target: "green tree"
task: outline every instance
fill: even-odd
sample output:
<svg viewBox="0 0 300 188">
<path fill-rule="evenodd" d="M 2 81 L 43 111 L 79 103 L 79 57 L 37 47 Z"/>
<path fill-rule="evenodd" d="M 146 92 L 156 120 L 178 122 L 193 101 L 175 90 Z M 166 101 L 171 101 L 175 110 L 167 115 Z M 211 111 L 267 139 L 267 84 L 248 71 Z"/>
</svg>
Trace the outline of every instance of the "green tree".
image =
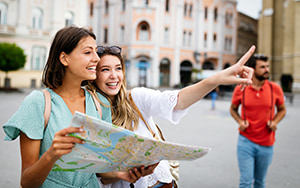
<svg viewBox="0 0 300 188">
<path fill-rule="evenodd" d="M 5 43 L 0 43 L 0 70 L 4 71 L 6 73 L 5 78 L 5 87 L 10 87 L 10 85 L 8 76 L 8 72 L 11 71 L 17 70 L 24 67 L 24 66 L 26 62 L 26 56 L 24 53 L 23 49 L 16 45 L 17 44 Z"/>
</svg>

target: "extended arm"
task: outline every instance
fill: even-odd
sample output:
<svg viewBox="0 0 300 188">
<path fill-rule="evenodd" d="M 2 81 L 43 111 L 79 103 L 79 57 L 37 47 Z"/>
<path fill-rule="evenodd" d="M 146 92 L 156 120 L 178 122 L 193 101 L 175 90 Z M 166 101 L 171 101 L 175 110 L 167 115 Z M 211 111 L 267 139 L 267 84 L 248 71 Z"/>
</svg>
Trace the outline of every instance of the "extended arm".
<svg viewBox="0 0 300 188">
<path fill-rule="evenodd" d="M 83 132 L 79 128 L 69 127 L 57 132 L 53 140 L 51 147 L 42 155 L 40 159 L 39 158 L 40 147 L 41 141 L 39 140 L 33 140 L 27 137 L 24 133 L 20 132 L 20 146 L 22 162 L 21 187 L 24 188 L 28 187 L 32 188 L 41 186 L 47 177 L 53 166 L 58 159 L 63 155 L 71 152 L 74 143 L 82 143 L 82 140 L 74 137 L 66 136 L 68 134 L 74 132 Z"/>
<path fill-rule="evenodd" d="M 244 66 L 244 64 L 252 54 L 254 52 L 255 48 L 253 45 L 244 56 L 234 65 L 211 76 L 197 83 L 190 86 L 184 88 L 179 91 L 177 104 L 174 109 L 185 109 L 201 99 L 211 91 L 219 85 L 242 84 L 246 84 L 248 85 L 252 83 L 251 79 L 253 74 L 253 69 L 248 67 Z"/>
</svg>

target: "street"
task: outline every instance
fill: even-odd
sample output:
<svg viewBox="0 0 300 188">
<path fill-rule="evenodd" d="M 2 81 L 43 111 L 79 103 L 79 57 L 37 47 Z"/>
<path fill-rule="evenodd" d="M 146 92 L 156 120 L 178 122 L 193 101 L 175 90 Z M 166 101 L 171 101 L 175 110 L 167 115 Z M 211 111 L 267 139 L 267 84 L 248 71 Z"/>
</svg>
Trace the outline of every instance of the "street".
<svg viewBox="0 0 300 188">
<path fill-rule="evenodd" d="M 230 97 L 216 100 L 216 108 L 213 112 L 210 108 L 212 102 L 208 99 L 204 99 L 193 105 L 189 110 L 188 114 L 182 119 L 178 125 L 174 125 L 162 119 L 156 119 L 156 123 L 160 126 L 163 131 L 166 140 L 177 143 L 203 146 L 213 148 L 208 154 L 201 158 L 194 161 L 181 161 L 179 186 L 183 188 L 234 188 L 238 187 L 239 179 L 239 173 L 237 164 L 236 147 L 238 132 L 238 126 L 229 113 L 230 101 Z M 300 128 L 299 124 L 300 118 L 299 114 L 300 106 L 300 94 L 296 94 L 294 100 L 294 104 L 286 103 L 287 113 L 285 117 L 278 126 L 275 143 L 273 160 L 268 172 L 267 181 L 267 188 L 283 188 L 287 187 L 294 188 L 300 187 L 299 177 L 300 173 L 300 151 L 297 145 L 300 143 Z M 2 127 L 18 108 L 25 96 L 29 94 L 30 90 L 25 90 L 21 92 L 10 93 L 0 92 L 0 108 L 1 112 L 0 117 L 1 128 L 0 135 L 0 147 L 1 151 L 0 160 L 0 169 L 1 173 L 0 182 L 0 187 L 19 187 L 20 172 L 21 166 L 20 160 L 19 141 L 18 139 L 12 142 L 3 141 L 4 137 L 4 133 Z"/>
</svg>

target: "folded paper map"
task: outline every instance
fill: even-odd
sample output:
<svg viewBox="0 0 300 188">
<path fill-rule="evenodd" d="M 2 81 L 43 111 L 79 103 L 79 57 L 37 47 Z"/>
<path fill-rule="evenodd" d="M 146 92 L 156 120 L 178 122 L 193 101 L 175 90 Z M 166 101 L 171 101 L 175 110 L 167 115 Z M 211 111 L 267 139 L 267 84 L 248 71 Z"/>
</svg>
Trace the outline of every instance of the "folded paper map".
<svg viewBox="0 0 300 188">
<path fill-rule="evenodd" d="M 79 112 L 75 112 L 70 126 L 83 128 L 86 131 L 82 133 L 74 133 L 69 136 L 74 136 L 85 140 L 85 144 L 76 144 L 71 153 L 64 155 L 57 161 L 52 170 L 55 171 L 71 171 L 94 172 L 103 173 L 113 171 L 126 171 L 131 168 L 138 167 L 142 165 L 147 166 L 158 162 L 162 160 L 194 160 L 203 156 L 211 149 L 209 148 L 177 144 L 165 141 L 160 141 L 150 138 L 140 136 L 131 131 L 124 129 L 98 119 L 86 115 Z"/>
</svg>

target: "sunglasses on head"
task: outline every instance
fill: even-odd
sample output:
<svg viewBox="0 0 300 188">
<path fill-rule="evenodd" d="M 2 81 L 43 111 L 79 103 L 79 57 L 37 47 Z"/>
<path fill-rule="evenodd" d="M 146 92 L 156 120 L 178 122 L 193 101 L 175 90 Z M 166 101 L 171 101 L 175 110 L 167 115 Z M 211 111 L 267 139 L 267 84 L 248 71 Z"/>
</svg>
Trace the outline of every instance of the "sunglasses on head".
<svg viewBox="0 0 300 188">
<path fill-rule="evenodd" d="M 257 60 L 268 61 L 268 56 L 267 56 L 263 54 L 254 54 L 254 58 Z"/>
<path fill-rule="evenodd" d="M 106 49 L 109 49 L 114 52 L 118 54 L 121 54 L 122 49 L 120 48 L 122 47 L 116 46 L 97 46 L 97 53 L 101 54 L 105 53 Z"/>
</svg>

